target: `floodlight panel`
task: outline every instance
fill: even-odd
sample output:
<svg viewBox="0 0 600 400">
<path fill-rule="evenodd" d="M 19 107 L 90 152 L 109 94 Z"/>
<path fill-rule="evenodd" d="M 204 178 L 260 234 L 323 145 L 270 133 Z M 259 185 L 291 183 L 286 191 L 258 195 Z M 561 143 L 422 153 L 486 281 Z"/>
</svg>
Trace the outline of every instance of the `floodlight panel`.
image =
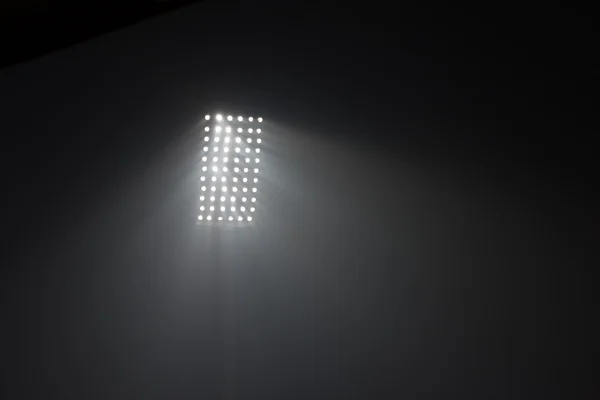
<svg viewBox="0 0 600 400">
<path fill-rule="evenodd" d="M 262 117 L 233 116 L 225 113 L 216 113 L 211 115 L 206 115 L 203 121 L 200 140 L 203 146 L 200 159 L 199 200 L 197 223 L 208 225 L 233 226 L 247 226 L 252 224 L 255 219 L 256 203 L 259 192 L 258 184 L 260 179 L 258 166 L 262 132 Z"/>
</svg>

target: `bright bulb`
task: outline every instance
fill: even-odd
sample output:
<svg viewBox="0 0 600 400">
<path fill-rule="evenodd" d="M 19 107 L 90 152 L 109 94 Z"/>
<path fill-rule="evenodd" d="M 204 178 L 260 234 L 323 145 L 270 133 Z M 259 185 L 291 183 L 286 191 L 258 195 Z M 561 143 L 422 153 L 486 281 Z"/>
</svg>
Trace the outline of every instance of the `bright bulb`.
<svg viewBox="0 0 600 400">
<path fill-rule="evenodd" d="M 248 222 L 252 221 L 252 217 L 248 216 L 247 219 L 247 221 L 250 221 Z"/>
<path fill-rule="evenodd" d="M 211 202 L 214 202 L 215 200 L 215 196 L 211 196 L 210 199 Z"/>
<path fill-rule="evenodd" d="M 215 207 L 214 209 L 214 206 L 210 206 L 209 210 L 212 211 L 214 211 Z"/>
<path fill-rule="evenodd" d="M 247 173 L 248 173 L 249 169 L 248 168 L 244 168 L 244 172 Z"/>
<path fill-rule="evenodd" d="M 214 141 L 217 143 L 219 142 L 220 138 L 219 137 L 215 137 Z"/>
<path fill-rule="evenodd" d="M 205 120 L 210 120 L 210 115 L 206 115 L 205 118 Z"/>
<path fill-rule="evenodd" d="M 224 157 L 223 160 L 224 163 L 227 163 L 228 161 L 228 157 Z"/>
<path fill-rule="evenodd" d="M 235 212 L 236 208 L 233 206 L 229 208 L 231 209 L 230 210 L 233 212 Z"/>
<path fill-rule="evenodd" d="M 205 179 L 205 176 L 201 176 L 200 180 L 203 181 L 205 181 L 206 177 Z"/>
<path fill-rule="evenodd" d="M 202 169 L 202 171 L 205 171 L 203 172 L 207 171 L 207 167 L 205 166 L 203 166 Z"/>
<path fill-rule="evenodd" d="M 237 131 L 239 133 L 243 132 L 243 129 L 242 128 L 238 128 Z"/>
<path fill-rule="evenodd" d="M 246 157 L 248 158 L 245 158 L 245 162 L 248 163 L 250 163 L 250 158 Z"/>
<path fill-rule="evenodd" d="M 239 163 L 239 158 L 235 157 L 237 158 L 234 158 L 234 162 L 237 163 Z"/>
<path fill-rule="evenodd" d="M 248 119 L 251 123 L 253 121 L 253 117 L 249 117 Z"/>
<path fill-rule="evenodd" d="M 260 139 L 262 138 L 258 138 L 257 140 L 257 144 L 258 142 L 260 144 L 262 140 Z"/>
<path fill-rule="evenodd" d="M 227 187 L 223 186 L 222 189 L 223 192 L 227 192 Z"/>
<path fill-rule="evenodd" d="M 256 202 L 256 198 L 253 197 L 251 200 L 253 203 Z"/>
<path fill-rule="evenodd" d="M 247 198 L 246 200 L 246 197 L 242 197 L 242 202 L 246 202 Z"/>
<path fill-rule="evenodd" d="M 247 143 L 252 143 L 252 139 L 250 138 L 248 138 L 247 141 Z"/>
<path fill-rule="evenodd" d="M 240 121 L 243 121 L 243 117 L 239 116 L 238 115 L 238 119 L 237 117 L 238 121 L 242 122 Z"/>
<path fill-rule="evenodd" d="M 206 162 L 207 161 L 207 157 L 205 156 L 203 156 L 202 159 L 203 162 Z"/>
<path fill-rule="evenodd" d="M 256 167 L 254 170 L 254 173 L 258 173 L 259 171 L 258 167 L 257 169 Z"/>
<path fill-rule="evenodd" d="M 201 189 L 201 191 L 206 191 L 206 186 L 202 186 Z"/>
<path fill-rule="evenodd" d="M 224 152 L 228 153 L 229 151 L 229 147 L 224 147 Z"/>
<path fill-rule="evenodd" d="M 258 148 L 257 147 L 255 151 L 257 152 L 255 153 L 260 153 L 260 149 Z"/>
<path fill-rule="evenodd" d="M 233 180 L 233 182 L 238 182 L 238 178 L 236 177 L 234 177 Z"/>
<path fill-rule="evenodd" d="M 221 206 L 220 209 L 223 213 L 225 211 L 225 207 L 223 206 Z"/>
<path fill-rule="evenodd" d="M 212 186 L 211 189 L 211 191 L 214 191 L 212 192 L 216 191 L 216 187 L 214 186 Z"/>
<path fill-rule="evenodd" d="M 234 187 L 232 188 L 233 192 L 237 192 L 237 187 Z"/>
<path fill-rule="evenodd" d="M 223 220 L 223 218 L 224 217 L 220 216 L 218 218 L 219 221 Z"/>
<path fill-rule="evenodd" d="M 247 148 L 245 149 L 246 153 L 250 153 L 251 149 L 250 151 L 250 148 Z"/>
<path fill-rule="evenodd" d="M 205 127 L 204 131 L 205 130 L 207 132 L 211 129 L 209 127 Z"/>
<path fill-rule="evenodd" d="M 258 192 L 257 191 L 257 188 L 253 188 L 252 191 L 254 193 Z"/>
<path fill-rule="evenodd" d="M 220 201 L 224 202 L 226 200 L 225 196 L 221 196 L 220 199 Z"/>
<path fill-rule="evenodd" d="M 243 187 L 242 190 L 243 192 L 247 192 L 247 188 L 245 187 Z"/>
<path fill-rule="evenodd" d="M 251 212 L 254 212 L 255 210 L 254 206 L 253 208 L 252 206 L 250 209 Z"/>
<path fill-rule="evenodd" d="M 243 219 L 240 215 L 238 218 L 238 221 L 242 221 Z"/>
<path fill-rule="evenodd" d="M 223 167 L 223 171 L 226 172 L 228 172 L 228 167 L 224 166 L 226 167 Z"/>
<path fill-rule="evenodd" d="M 225 143 L 229 143 L 230 141 L 230 137 L 227 137 L 224 139 Z"/>
<path fill-rule="evenodd" d="M 209 149 L 206 145 L 204 148 L 203 146 L 203 151 L 206 152 L 208 152 Z"/>
<path fill-rule="evenodd" d="M 204 196 L 200 196 L 200 201 L 204 201 L 205 199 L 205 197 Z"/>
<path fill-rule="evenodd" d="M 258 163 L 259 163 L 260 159 L 259 158 L 255 158 L 255 162 Z"/>
<path fill-rule="evenodd" d="M 213 162 L 217 162 L 218 161 L 218 157 L 213 157 L 212 161 L 213 159 Z"/>
<path fill-rule="evenodd" d="M 219 148 L 218 147 L 214 147 L 213 150 L 214 152 L 218 152 L 219 150 Z"/>
<path fill-rule="evenodd" d="M 221 131 L 221 126 L 216 126 L 215 128 L 215 132 L 220 133 Z"/>
<path fill-rule="evenodd" d="M 243 179 L 244 184 L 245 183 L 247 182 L 247 178 L 245 176 Z"/>
<path fill-rule="evenodd" d="M 261 117 L 260 118 L 259 116 L 258 121 L 260 124 L 263 120 L 263 118 Z"/>
<path fill-rule="evenodd" d="M 204 211 L 205 209 L 204 205 L 203 207 L 202 205 L 200 208 L 200 211 Z"/>
<path fill-rule="evenodd" d="M 214 175 L 211 179 L 214 183 L 217 179 Z"/>
<path fill-rule="evenodd" d="M 240 148 L 238 147 L 236 147 L 235 150 L 235 152 L 239 153 L 240 152 Z"/>
<path fill-rule="evenodd" d="M 210 216 L 211 215 L 207 216 L 207 220 L 211 220 L 213 218 Z"/>
<path fill-rule="evenodd" d="M 230 200 L 231 202 L 235 202 L 235 200 L 236 200 L 234 196 L 231 196 Z"/>
<path fill-rule="evenodd" d="M 231 221 L 233 221 L 233 217 L 231 216 L 229 216 L 228 220 Z"/>
<path fill-rule="evenodd" d="M 250 127 L 248 130 L 249 133 L 252 133 L 253 131 L 252 127 L 251 129 Z"/>
<path fill-rule="evenodd" d="M 231 133 L 231 127 L 229 126 L 228 125 L 225 129 L 226 133 Z"/>
<path fill-rule="evenodd" d="M 233 119 L 233 118 L 230 114 L 228 117 L 227 115 L 227 120 L 230 121 L 234 120 Z"/>
<path fill-rule="evenodd" d="M 218 167 L 214 166 L 212 168 L 213 172 L 218 172 Z"/>
<path fill-rule="evenodd" d="M 207 142 L 211 139 L 207 136 L 205 138 L 204 136 L 204 141 Z"/>
<path fill-rule="evenodd" d="M 254 178 L 253 180 L 255 184 L 256 183 L 258 182 L 258 178 Z"/>
<path fill-rule="evenodd" d="M 234 172 L 237 172 L 235 173 L 239 172 L 239 168 L 237 167 L 235 167 L 234 170 Z"/>
<path fill-rule="evenodd" d="M 241 138 L 240 137 L 236 137 L 236 143 L 241 143 Z"/>
<path fill-rule="evenodd" d="M 222 120 L 222 116 L 221 114 L 217 114 L 216 117 L 217 120 L 220 121 Z"/>
<path fill-rule="evenodd" d="M 203 216 L 201 215 L 199 215 L 198 218 L 198 220 L 203 220 Z"/>
<path fill-rule="evenodd" d="M 243 212 L 245 212 L 245 207 L 243 206 L 239 208 L 241 209 L 240 210 Z"/>
<path fill-rule="evenodd" d="M 222 177 L 221 180 L 222 182 L 226 182 L 226 177 Z"/>
<path fill-rule="evenodd" d="M 256 131 L 257 133 L 261 133 L 262 131 L 259 127 Z"/>
</svg>

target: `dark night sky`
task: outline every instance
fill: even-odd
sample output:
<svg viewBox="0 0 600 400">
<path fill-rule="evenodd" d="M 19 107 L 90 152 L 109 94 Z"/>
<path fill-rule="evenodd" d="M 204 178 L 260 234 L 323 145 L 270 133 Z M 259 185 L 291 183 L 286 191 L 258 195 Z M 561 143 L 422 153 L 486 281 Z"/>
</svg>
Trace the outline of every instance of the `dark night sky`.
<svg viewBox="0 0 600 400">
<path fill-rule="evenodd" d="M 592 148 L 584 141 L 586 126 L 577 116 L 584 90 L 576 79 L 586 67 L 585 59 L 565 35 L 567 17 L 557 26 L 539 14 L 525 12 L 439 12 L 436 17 L 379 7 L 285 6 L 249 1 L 234 5 L 197 4 L 26 63 L 0 70 L 3 194 L 2 264 L 0 357 L 2 398 L 91 399 L 246 399 L 421 398 L 532 399 L 547 393 L 569 398 L 592 398 L 583 363 L 592 349 L 571 336 L 584 328 L 584 306 L 592 293 L 569 284 L 583 278 L 583 265 L 598 219 L 595 207 Z M 196 166 L 199 143 L 197 124 L 206 112 L 231 110 L 247 115 L 262 115 L 268 123 L 264 160 L 265 179 L 254 229 L 215 233 L 195 225 Z"/>
</svg>

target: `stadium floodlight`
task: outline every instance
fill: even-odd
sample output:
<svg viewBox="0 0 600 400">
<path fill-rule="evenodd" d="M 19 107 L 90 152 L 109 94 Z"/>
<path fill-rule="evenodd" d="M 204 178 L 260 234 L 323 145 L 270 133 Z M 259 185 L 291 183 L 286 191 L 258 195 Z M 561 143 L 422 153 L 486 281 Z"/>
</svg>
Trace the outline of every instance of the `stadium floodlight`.
<svg viewBox="0 0 600 400">
<path fill-rule="evenodd" d="M 262 118 L 248 117 L 241 115 L 234 116 L 226 113 L 205 115 L 201 129 L 202 135 L 200 139 L 203 145 L 200 161 L 199 204 L 198 208 L 197 223 L 204 225 L 231 227 L 244 226 L 251 226 L 256 220 L 255 209 L 256 197 L 258 190 L 258 168 L 252 168 L 260 161 L 256 158 L 260 151 L 259 146 L 262 141 L 257 135 L 262 132 L 258 125 L 263 122 Z"/>
</svg>

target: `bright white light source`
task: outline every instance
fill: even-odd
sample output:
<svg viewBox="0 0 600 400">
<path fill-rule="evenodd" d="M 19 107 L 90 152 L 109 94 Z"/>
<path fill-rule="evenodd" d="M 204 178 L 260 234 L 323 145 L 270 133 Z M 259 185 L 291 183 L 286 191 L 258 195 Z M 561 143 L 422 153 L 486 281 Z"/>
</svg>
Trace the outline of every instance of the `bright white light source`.
<svg viewBox="0 0 600 400">
<path fill-rule="evenodd" d="M 223 192 L 227 192 L 227 187 L 225 186 L 223 186 L 222 189 Z"/>
<path fill-rule="evenodd" d="M 204 148 L 203 146 L 203 151 L 206 152 L 208 152 L 209 149 L 206 145 Z"/>
<path fill-rule="evenodd" d="M 211 220 L 213 218 L 210 216 L 211 215 L 207 216 L 207 220 Z"/>
<path fill-rule="evenodd" d="M 247 173 L 248 173 L 249 169 L 248 168 L 244 168 L 244 172 Z"/>
<path fill-rule="evenodd" d="M 202 171 L 205 171 L 203 172 L 207 171 L 207 166 L 203 166 L 202 169 Z"/>
<path fill-rule="evenodd" d="M 205 127 L 204 131 L 205 130 L 207 132 L 211 129 L 209 127 Z"/>
<path fill-rule="evenodd" d="M 259 158 L 255 158 L 255 162 L 258 163 L 259 163 L 260 159 Z"/>
<path fill-rule="evenodd" d="M 217 162 L 218 161 L 218 157 L 213 157 L 212 161 L 213 159 L 213 162 Z"/>
<path fill-rule="evenodd" d="M 253 122 L 253 117 L 249 117 L 248 120 L 251 122 Z"/>
<path fill-rule="evenodd" d="M 217 143 L 219 142 L 220 138 L 219 137 L 215 137 L 214 141 Z"/>
<path fill-rule="evenodd" d="M 206 191 L 206 186 L 202 186 L 201 189 L 201 191 Z"/>
<path fill-rule="evenodd" d="M 237 187 L 234 186 L 232 189 L 233 192 L 237 192 Z"/>
<path fill-rule="evenodd" d="M 237 211 L 236 210 L 235 206 L 231 206 L 233 207 L 230 207 L 230 210 L 233 212 Z"/>
<path fill-rule="evenodd" d="M 211 196 L 210 199 L 211 202 L 214 202 L 215 200 L 215 196 Z"/>
<path fill-rule="evenodd" d="M 248 222 L 252 221 L 252 217 L 248 216 L 247 219 L 247 221 L 250 221 Z"/>
<path fill-rule="evenodd" d="M 234 160 L 235 163 L 239 163 L 239 158 L 235 157 Z"/>
<path fill-rule="evenodd" d="M 245 212 L 245 208 L 246 207 L 242 206 L 240 207 L 240 211 Z"/>
<path fill-rule="evenodd" d="M 233 221 L 233 217 L 231 216 L 229 216 L 228 220 L 231 221 Z"/>
<path fill-rule="evenodd" d="M 227 137 L 224 139 L 225 143 L 229 143 L 230 141 L 230 137 Z"/>
<path fill-rule="evenodd" d="M 259 116 L 258 121 L 260 124 L 263 120 L 263 118 L 261 117 L 260 118 Z"/>
<path fill-rule="evenodd" d="M 247 143 L 252 143 L 252 139 L 250 138 L 248 138 L 247 141 Z"/>
<path fill-rule="evenodd" d="M 221 126 L 216 126 L 215 128 L 215 132 L 220 133 L 221 131 Z"/>
<path fill-rule="evenodd" d="M 251 212 L 254 212 L 255 210 L 254 206 L 253 208 L 252 206 L 250 209 Z"/>
<path fill-rule="evenodd" d="M 206 177 L 205 176 L 201 176 L 200 180 L 203 181 L 205 181 Z"/>
<path fill-rule="evenodd" d="M 202 205 L 200 208 L 200 211 L 204 211 L 205 209 L 204 205 L 203 207 Z"/>
<path fill-rule="evenodd" d="M 223 213 L 225 211 L 225 207 L 223 206 L 221 206 L 220 209 Z"/>
<path fill-rule="evenodd" d="M 224 147 L 224 152 L 228 153 L 229 151 L 229 147 Z"/>
<path fill-rule="evenodd" d="M 200 201 L 204 201 L 205 199 L 205 197 L 204 196 L 200 196 Z"/>
<path fill-rule="evenodd" d="M 241 138 L 240 137 L 236 137 L 236 143 L 241 143 Z"/>
<path fill-rule="evenodd" d="M 252 191 L 254 193 L 258 192 L 257 191 L 257 188 L 253 188 Z"/>
<path fill-rule="evenodd" d="M 242 221 L 243 219 L 240 215 L 238 218 L 238 221 Z"/>
<path fill-rule="evenodd" d="M 221 196 L 220 199 L 223 203 L 226 199 L 225 196 Z"/>
<path fill-rule="evenodd" d="M 245 162 L 248 163 L 250 163 L 250 158 L 246 157 L 248 158 L 245 158 Z"/>
<path fill-rule="evenodd" d="M 206 162 L 207 161 L 207 157 L 205 156 L 203 156 L 202 159 L 203 162 Z"/>
<path fill-rule="evenodd" d="M 222 177 L 221 180 L 222 182 L 226 182 L 226 177 Z"/>
<path fill-rule="evenodd" d="M 258 178 L 254 178 L 253 180 L 255 184 L 256 183 L 258 182 Z"/>
<path fill-rule="evenodd" d="M 224 217 L 220 216 L 218 218 L 219 221 L 223 220 L 223 218 Z"/>
<path fill-rule="evenodd" d="M 247 182 L 247 178 L 245 176 L 243 179 L 244 184 L 245 183 Z"/>
<path fill-rule="evenodd" d="M 216 187 L 214 186 L 212 186 L 211 189 L 211 191 L 214 191 L 212 192 L 216 191 Z"/>
<path fill-rule="evenodd" d="M 203 220 L 203 216 L 201 215 L 199 215 L 198 218 L 198 220 Z"/>
<path fill-rule="evenodd" d="M 214 152 L 218 152 L 219 150 L 219 148 L 218 147 L 214 147 L 213 150 Z"/>
<path fill-rule="evenodd" d="M 251 129 L 250 127 L 248 130 L 249 133 L 252 133 L 253 131 L 252 127 Z"/>
<path fill-rule="evenodd" d="M 230 121 L 234 120 L 233 119 L 233 118 L 230 114 L 228 117 L 227 115 L 227 120 Z"/>
<path fill-rule="evenodd" d="M 235 167 L 234 170 L 234 172 L 238 173 L 239 172 L 239 168 L 237 167 Z"/>
<path fill-rule="evenodd" d="M 227 163 L 228 161 L 228 157 L 224 157 L 223 160 L 224 163 Z"/>
<path fill-rule="evenodd" d="M 230 199 L 231 202 L 235 202 L 236 198 L 233 196 L 231 196 Z"/>
<path fill-rule="evenodd" d="M 214 176 L 210 179 L 214 182 L 216 182 L 217 178 L 218 177 Z"/>
<path fill-rule="evenodd" d="M 210 120 L 210 115 L 206 115 L 205 118 L 205 120 Z"/>
<path fill-rule="evenodd" d="M 209 209 L 210 211 L 214 211 L 215 207 L 214 206 L 210 206 Z"/>
<path fill-rule="evenodd" d="M 221 121 L 222 120 L 222 116 L 221 114 L 217 114 L 216 117 L 217 121 Z"/>
<path fill-rule="evenodd" d="M 229 126 L 228 125 L 225 129 L 226 133 L 231 133 L 231 127 Z"/>
<path fill-rule="evenodd" d="M 257 140 L 257 144 L 258 142 L 260 144 L 262 140 L 260 139 L 262 138 L 258 138 Z"/>
<path fill-rule="evenodd" d="M 238 133 L 242 133 L 243 131 L 243 129 L 242 128 L 238 128 L 237 131 Z"/>
<path fill-rule="evenodd" d="M 253 197 L 251 200 L 253 203 L 256 202 L 256 198 Z"/>
<path fill-rule="evenodd" d="M 228 172 L 228 167 L 224 166 L 226 167 L 223 167 L 223 171 L 226 172 Z"/>
<path fill-rule="evenodd" d="M 212 168 L 213 172 L 218 172 L 218 167 L 214 166 Z"/>
<path fill-rule="evenodd" d="M 256 167 L 254 170 L 254 173 L 258 173 L 259 171 L 258 167 L 257 169 Z"/>
<path fill-rule="evenodd" d="M 233 182 L 238 182 L 238 178 L 236 177 L 234 177 L 233 180 Z"/>
<path fill-rule="evenodd" d="M 260 153 L 260 149 L 258 148 L 255 149 L 256 153 Z"/>
<path fill-rule="evenodd" d="M 236 147 L 235 150 L 236 153 L 239 153 L 240 152 L 240 148 L 238 147 Z"/>
<path fill-rule="evenodd" d="M 242 190 L 243 192 L 247 192 L 247 188 L 245 187 L 243 187 Z"/>
<path fill-rule="evenodd" d="M 256 131 L 257 133 L 261 133 L 262 131 L 259 127 Z"/>
<path fill-rule="evenodd" d="M 246 200 L 246 197 L 242 197 L 242 202 L 246 202 L 247 198 Z"/>
<path fill-rule="evenodd" d="M 242 122 L 243 121 L 243 117 L 239 116 L 238 115 L 238 119 L 237 117 L 238 121 Z"/>
<path fill-rule="evenodd" d="M 204 141 L 207 142 L 211 139 L 207 136 L 205 138 L 204 136 Z"/>
<path fill-rule="evenodd" d="M 250 153 L 251 149 L 250 151 L 250 148 L 247 148 L 245 149 L 246 153 Z"/>
</svg>

